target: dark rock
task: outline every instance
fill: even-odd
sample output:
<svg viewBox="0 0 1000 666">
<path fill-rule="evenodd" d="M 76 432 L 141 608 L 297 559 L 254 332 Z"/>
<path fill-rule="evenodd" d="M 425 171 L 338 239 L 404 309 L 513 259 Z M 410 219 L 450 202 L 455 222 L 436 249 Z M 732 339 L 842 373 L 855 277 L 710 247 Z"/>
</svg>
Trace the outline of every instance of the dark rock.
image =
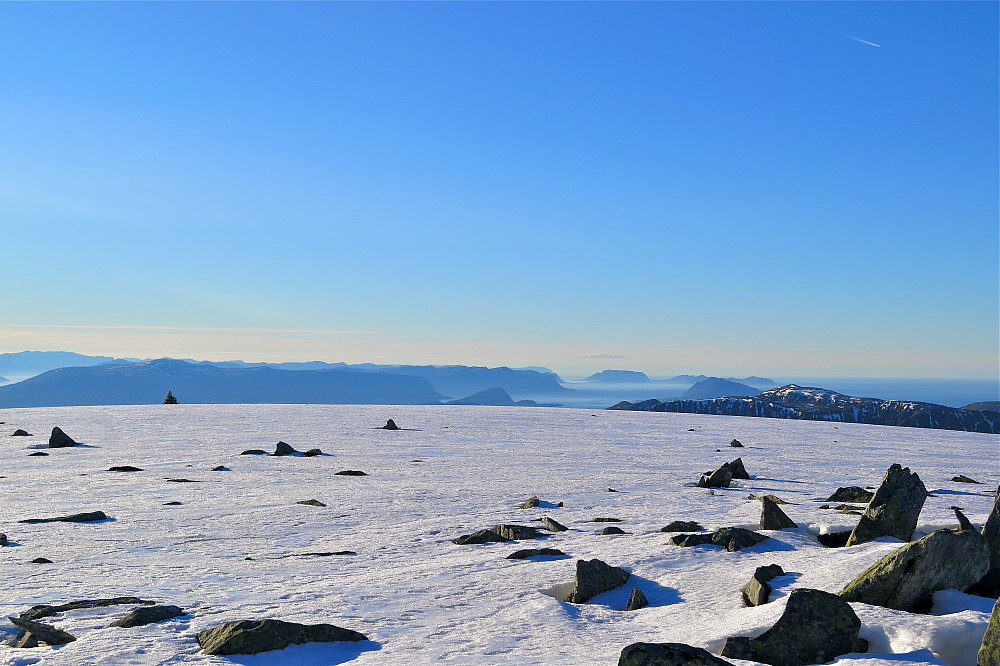
<svg viewBox="0 0 1000 666">
<path fill-rule="evenodd" d="M 202 481 L 197 480 L 193 480 L 185 478 L 165 478 L 166 482 L 181 483 L 199 483 Z"/>
<path fill-rule="evenodd" d="M 785 610 L 774 626 L 756 638 L 739 637 L 726 639 L 720 656 L 759 662 L 776 666 L 802 666 L 829 662 L 841 655 L 852 651 L 859 634 L 861 622 L 849 604 L 836 595 L 813 589 L 795 589 L 789 596 Z"/>
<path fill-rule="evenodd" d="M 970 589 L 968 593 L 994 598 L 1000 596 L 1000 487 L 995 491 L 993 508 L 983 527 L 982 534 L 986 540 L 990 553 L 990 568 L 980 581 Z"/>
<path fill-rule="evenodd" d="M 994 606 L 977 657 L 977 666 L 1000 666 L 1000 599 Z"/>
<path fill-rule="evenodd" d="M 547 529 L 554 532 L 561 532 L 566 531 L 569 529 L 553 519 L 549 517 L 544 517 L 540 520 Z"/>
<path fill-rule="evenodd" d="M 67 435 L 58 427 L 54 427 L 50 436 L 48 444 L 49 448 L 63 448 L 76 446 L 77 442 Z"/>
<path fill-rule="evenodd" d="M 347 550 L 341 550 L 343 551 L 321 552 L 311 552 L 298 554 L 293 556 L 298 556 L 302 557 L 309 556 L 323 557 L 332 556 L 337 556 L 356 555 L 357 553 L 353 551 Z"/>
<path fill-rule="evenodd" d="M 625 534 L 624 530 L 621 529 L 615 526 L 609 526 L 599 531 L 597 535 L 610 535 Z"/>
<path fill-rule="evenodd" d="M 493 542 L 505 542 L 513 540 L 501 535 L 489 529 L 484 529 L 470 534 L 461 536 L 453 540 L 452 543 L 460 545 L 477 544 L 481 544 Z"/>
<path fill-rule="evenodd" d="M 538 507 L 540 502 L 538 496 L 532 496 L 527 500 L 520 505 L 520 509 L 525 509 L 534 508 Z"/>
<path fill-rule="evenodd" d="M 12 435 L 13 436 L 32 436 L 31 434 L 26 431 L 22 429 L 16 429 Z"/>
<path fill-rule="evenodd" d="M 53 561 L 43 557 L 39 557 L 30 561 L 30 563 L 39 564 L 44 564 L 53 563 Z"/>
<path fill-rule="evenodd" d="M 96 511 L 94 512 L 86 512 L 60 517 L 37 519 L 26 519 L 17 522 L 21 523 L 32 524 L 56 522 L 71 522 L 75 523 L 101 521 L 109 519 L 103 511 Z"/>
<path fill-rule="evenodd" d="M 29 456 L 47 456 L 50 454 L 41 451 L 30 453 Z"/>
<path fill-rule="evenodd" d="M 358 470 L 343 470 L 335 473 L 335 475 L 348 476 L 366 476 L 367 473 Z"/>
<path fill-rule="evenodd" d="M 312 457 L 316 456 L 323 455 L 322 450 L 318 448 L 314 448 L 306 451 L 302 454 L 305 457 Z"/>
<path fill-rule="evenodd" d="M 211 471 L 231 471 L 231 469 L 223 465 L 219 465 L 211 469 Z"/>
<path fill-rule="evenodd" d="M 982 578 L 989 568 L 989 551 L 985 537 L 973 530 L 956 531 L 939 530 L 921 539 L 905 545 L 874 563 L 844 588 L 840 596 L 848 601 L 865 603 L 910 612 L 926 612 L 931 606 L 932 592 L 945 589 L 965 590 Z"/>
<path fill-rule="evenodd" d="M 619 492 L 618 490 L 608 487 L 608 492 Z"/>
<path fill-rule="evenodd" d="M 640 609 L 649 605 L 649 603 L 643 592 L 638 587 L 634 587 L 632 590 L 625 608 L 626 611 L 631 611 Z"/>
<path fill-rule="evenodd" d="M 732 666 L 732 664 L 715 656 L 703 649 L 680 643 L 640 643 L 632 644 L 623 649 L 620 655 L 618 666 Z"/>
<path fill-rule="evenodd" d="M 564 552 L 560 550 L 551 548 L 536 548 L 534 549 L 524 549 L 516 551 L 507 556 L 506 559 L 525 559 L 538 556 L 565 556 Z"/>
<path fill-rule="evenodd" d="M 74 636 L 66 632 L 44 623 L 11 616 L 9 619 L 14 625 L 33 635 L 35 639 L 53 646 L 66 644 L 77 640 Z"/>
<path fill-rule="evenodd" d="M 759 606 L 767 603 L 770 594 L 772 589 L 768 582 L 776 577 L 784 575 L 783 569 L 778 564 L 772 564 L 767 566 L 758 567 L 753 574 L 749 583 L 743 590 L 742 594 L 743 600 L 746 606 Z"/>
<path fill-rule="evenodd" d="M 858 486 L 853 486 L 849 487 L 840 487 L 825 501 L 836 502 L 853 502 L 866 503 L 870 502 L 874 495 L 874 493 Z"/>
<path fill-rule="evenodd" d="M 750 494 L 747 499 L 750 500 L 762 501 L 765 497 L 767 498 L 776 504 L 781 505 L 787 505 L 788 503 L 777 496 L 772 494 L 760 496 Z"/>
<path fill-rule="evenodd" d="M 21 620 L 35 620 L 50 616 L 67 611 L 129 604 L 154 605 L 155 602 L 141 599 L 136 597 L 117 597 L 86 600 L 79 600 L 57 605 L 36 605 L 18 615 Z"/>
<path fill-rule="evenodd" d="M 177 398 L 174 396 L 170 390 L 169 389 L 162 404 L 178 404 Z"/>
<path fill-rule="evenodd" d="M 131 472 L 144 471 L 140 468 L 136 467 L 127 465 L 121 466 L 114 466 L 108 469 L 108 471 L 117 472 Z"/>
<path fill-rule="evenodd" d="M 724 464 L 712 472 L 707 476 L 703 476 L 697 483 L 697 487 L 714 488 L 728 488 L 733 478 L 732 471 L 728 466 L 728 464 Z"/>
<path fill-rule="evenodd" d="M 249 449 L 249 450 L 242 451 L 240 455 L 269 455 L 266 451 L 258 449 Z"/>
<path fill-rule="evenodd" d="M 751 479 L 745 468 L 741 457 L 724 465 L 729 468 L 732 473 L 732 479 Z"/>
<path fill-rule="evenodd" d="M 952 478 L 951 481 L 956 482 L 976 484 L 982 483 L 963 475 L 959 475 Z"/>
<path fill-rule="evenodd" d="M 309 499 L 307 500 L 298 501 L 295 503 L 302 505 L 314 506 L 319 507 L 326 507 L 327 505 L 315 499 Z"/>
<path fill-rule="evenodd" d="M 557 509 L 558 508 L 562 508 L 564 507 L 564 503 L 565 502 L 561 501 L 556 504 Z"/>
<path fill-rule="evenodd" d="M 36 637 L 31 632 L 23 631 L 19 637 L 13 642 L 12 646 L 16 648 L 34 648 L 39 647 L 39 643 Z"/>
<path fill-rule="evenodd" d="M 816 535 L 817 539 L 821 545 L 832 548 L 845 547 L 853 530 L 846 530 Z"/>
<path fill-rule="evenodd" d="M 661 532 L 692 532 L 704 530 L 704 527 L 694 521 L 681 521 L 673 521 L 666 526 L 660 529 Z"/>
<path fill-rule="evenodd" d="M 622 522 L 622 520 L 618 518 L 608 517 L 598 517 L 593 519 L 589 522 L 606 523 L 611 523 Z"/>
<path fill-rule="evenodd" d="M 7 546 L 9 542 L 8 539 L 7 535 L 3 533 L 0 533 L 0 547 L 5 546 Z"/>
<path fill-rule="evenodd" d="M 165 506 L 169 506 L 182 505 L 182 503 L 178 501 L 173 501 L 162 504 Z"/>
<path fill-rule="evenodd" d="M 280 440 L 276 445 L 275 451 L 269 455 L 276 456 L 280 456 L 293 455 L 298 453 L 295 449 L 288 444 Z"/>
<path fill-rule="evenodd" d="M 110 623 L 109 626 L 126 628 L 142 626 L 181 616 L 186 614 L 184 610 L 177 606 L 171 605 L 155 605 L 136 608 L 130 611 L 122 617 Z"/>
<path fill-rule="evenodd" d="M 573 591 L 566 601 L 579 604 L 584 603 L 595 596 L 624 585 L 631 574 L 622 568 L 611 566 L 597 558 L 592 560 L 578 560 L 576 564 L 577 568 Z"/>
<path fill-rule="evenodd" d="M 363 634 L 329 624 L 306 625 L 268 619 L 266 620 L 246 620 L 224 623 L 198 633 L 196 637 L 205 654 L 220 655 L 255 654 L 266 651 L 282 649 L 290 645 L 313 642 L 358 641 L 368 640 Z"/>
<path fill-rule="evenodd" d="M 709 534 L 686 534 L 670 537 L 667 543 L 684 547 L 688 547 L 700 545 L 716 545 L 721 546 L 732 552 L 745 548 L 752 547 L 770 538 L 766 536 L 743 528 L 726 527 Z"/>
<path fill-rule="evenodd" d="M 763 507 L 759 525 L 759 529 L 764 530 L 779 530 L 789 528 L 793 529 L 798 527 L 796 523 L 789 518 L 775 502 L 765 496 L 762 500 Z"/>
<path fill-rule="evenodd" d="M 399 428 L 396 424 L 393 419 L 388 419 L 385 425 L 380 429 L 393 430 L 399 430 Z"/>
<path fill-rule="evenodd" d="M 743 448 L 744 446 L 739 440 L 735 439 L 732 439 L 729 445 L 730 447 L 739 448 Z"/>
<path fill-rule="evenodd" d="M 502 524 L 491 528 L 493 532 L 500 535 L 509 540 L 515 540 L 536 539 L 543 536 L 535 527 L 512 524 Z"/>
<path fill-rule="evenodd" d="M 978 531 L 968 518 L 963 514 L 960 508 L 956 506 L 952 506 L 951 508 L 954 512 L 959 523 L 959 530 L 962 531 L 967 530 L 974 531 Z"/>
<path fill-rule="evenodd" d="M 869 541 L 882 536 L 891 536 L 908 542 L 916 526 L 920 511 L 928 494 L 924 485 L 917 474 L 897 464 L 892 464 L 884 475 L 880 485 L 847 542 L 848 546 Z"/>
</svg>

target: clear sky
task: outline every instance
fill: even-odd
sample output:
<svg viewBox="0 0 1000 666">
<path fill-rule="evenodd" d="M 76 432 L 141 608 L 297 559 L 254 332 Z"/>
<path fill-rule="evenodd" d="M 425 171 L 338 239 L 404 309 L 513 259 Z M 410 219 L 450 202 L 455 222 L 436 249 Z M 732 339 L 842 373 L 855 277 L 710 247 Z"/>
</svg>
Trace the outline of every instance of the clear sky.
<svg viewBox="0 0 1000 666">
<path fill-rule="evenodd" d="M 0 3 L 0 227 L 2 231 L 0 350 L 55 349 L 120 356 L 544 366 L 573 375 L 613 367 L 672 373 L 926 377 L 996 377 L 1000 360 L 1000 233 L 998 229 L 998 4 L 994 2 L 696 3 L 183 3 Z"/>
</svg>

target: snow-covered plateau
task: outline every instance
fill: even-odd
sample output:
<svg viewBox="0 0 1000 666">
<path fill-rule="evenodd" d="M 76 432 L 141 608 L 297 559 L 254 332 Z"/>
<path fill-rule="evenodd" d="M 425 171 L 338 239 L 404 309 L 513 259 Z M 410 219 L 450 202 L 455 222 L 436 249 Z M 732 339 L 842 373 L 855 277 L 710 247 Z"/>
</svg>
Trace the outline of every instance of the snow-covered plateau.
<svg viewBox="0 0 1000 666">
<path fill-rule="evenodd" d="M 137 628 L 107 627 L 131 607 L 115 606 L 67 612 L 45 619 L 78 638 L 65 646 L 16 649 L 6 644 L 18 632 L 5 619 L 0 634 L 0 664 L 214 664 L 326 666 L 330 664 L 615 664 L 623 647 L 636 641 L 689 643 L 717 654 L 726 636 L 760 634 L 777 620 L 791 590 L 803 587 L 838 592 L 863 569 L 901 544 L 890 537 L 846 548 L 825 548 L 816 534 L 852 528 L 859 517 L 820 507 L 840 486 L 877 486 L 887 467 L 896 462 L 918 473 L 929 491 L 914 537 L 958 525 L 950 506 L 959 505 L 978 528 L 987 517 L 1000 477 L 997 435 L 914 428 L 671 413 L 455 406 L 221 405 L 161 405 L 0 410 L 3 456 L 0 480 L 0 529 L 11 542 L 0 550 L 3 616 L 15 615 L 33 605 L 133 595 L 184 608 L 185 616 Z M 844 655 L 836 662 L 848 666 L 911 664 L 972 666 L 994 601 L 947 590 L 936 593 L 931 614 L 914 614 L 854 603 L 870 653 Z M 335 625 L 362 632 L 371 640 L 358 643 L 312 643 L 246 657 L 205 656 L 195 640 L 196 632 L 229 620 L 268 618 Z M 762 508 L 749 494 L 778 494 L 799 529 L 765 532 L 772 539 L 735 553 L 713 546 L 677 547 L 659 529 L 673 520 L 696 520 L 710 530 L 730 526 L 756 528 Z M 631 571 L 628 584 L 577 606 L 543 593 L 574 578 L 575 560 L 595 558 Z M 533 524 L 546 515 L 571 528 L 537 541 L 456 546 L 451 539 L 502 523 Z M 787 574 L 772 581 L 771 603 L 745 608 L 740 593 L 757 566 L 778 563 Z M 752 478 L 724 490 L 692 487 L 699 475 L 739 456 Z M 110 517 L 102 522 L 22 524 L 18 520 L 59 516 L 101 510 Z M 326 456 L 240 456 L 245 449 L 273 450 L 279 439 L 302 451 L 320 447 Z M 569 557 L 507 560 L 507 554 L 528 547 L 559 548 Z M 82 445 L 48 450 L 48 433 L 57 425 Z M 619 517 L 623 535 L 601 536 L 595 517 Z M 623 611 L 630 590 L 638 585 L 651 605 L 636 611 Z M 518 508 L 530 496 L 540 497 L 540 508 Z M 983 485 L 951 482 L 962 473 Z M 107 471 L 122 464 L 142 468 L 134 472 Z M 346 469 L 365 471 L 367 476 L 336 476 Z M 379 429 L 391 417 L 402 430 Z M 354 555 L 303 555 L 350 550 Z M 9 437 L 19 427 L 33 437 Z M 326 507 L 296 504 L 313 498 Z M 746 448 L 728 447 L 734 437 Z"/>
</svg>

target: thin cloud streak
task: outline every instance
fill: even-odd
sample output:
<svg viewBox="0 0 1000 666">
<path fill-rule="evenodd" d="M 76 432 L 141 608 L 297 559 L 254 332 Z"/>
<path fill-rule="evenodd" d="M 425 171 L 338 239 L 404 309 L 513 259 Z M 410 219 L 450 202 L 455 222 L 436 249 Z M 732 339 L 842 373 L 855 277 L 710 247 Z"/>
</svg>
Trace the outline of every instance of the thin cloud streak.
<svg viewBox="0 0 1000 666">
<path fill-rule="evenodd" d="M 0 328 L 58 330 L 105 330 L 167 332 L 214 333 L 231 333 L 268 334 L 272 333 L 301 334 L 334 334 L 357 335 L 382 335 L 380 331 L 337 330 L 325 329 L 303 329 L 257 328 L 211 327 L 157 326 L 135 325 L 59 325 L 37 324 L 0 324 Z"/>
<path fill-rule="evenodd" d="M 880 48 L 880 45 L 857 37 L 844 33 L 839 33 L 843 36 L 861 43 Z"/>
</svg>

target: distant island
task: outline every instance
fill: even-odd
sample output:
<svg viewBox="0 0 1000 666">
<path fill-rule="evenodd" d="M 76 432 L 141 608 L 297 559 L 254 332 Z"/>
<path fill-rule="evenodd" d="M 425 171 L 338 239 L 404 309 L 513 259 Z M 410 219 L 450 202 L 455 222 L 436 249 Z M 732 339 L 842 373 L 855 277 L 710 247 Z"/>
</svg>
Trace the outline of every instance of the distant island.
<svg viewBox="0 0 1000 666">
<path fill-rule="evenodd" d="M 761 391 L 755 387 L 725 379 L 714 377 L 710 377 L 691 386 L 685 393 L 681 395 L 680 399 L 706 399 L 730 396 L 735 397 L 745 397 L 757 395 Z"/>
<path fill-rule="evenodd" d="M 643 372 L 627 370 L 615 370 L 607 369 L 588 376 L 583 381 L 591 382 L 612 383 L 646 383 L 650 381 L 649 377 Z"/>
</svg>

